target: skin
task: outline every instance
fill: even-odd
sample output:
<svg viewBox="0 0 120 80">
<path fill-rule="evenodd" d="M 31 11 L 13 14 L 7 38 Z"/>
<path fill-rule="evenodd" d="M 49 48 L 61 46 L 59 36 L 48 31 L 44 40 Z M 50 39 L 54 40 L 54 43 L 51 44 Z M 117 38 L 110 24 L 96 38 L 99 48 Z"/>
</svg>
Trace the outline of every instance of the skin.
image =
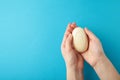
<svg viewBox="0 0 120 80">
<path fill-rule="evenodd" d="M 84 29 L 88 37 L 89 41 L 89 46 L 87 51 L 83 53 L 82 52 L 82 56 L 93 68 L 94 69 L 101 80 L 120 80 L 119 74 L 118 73 L 110 61 L 106 56 L 104 52 L 100 41 L 91 31 L 86 28 Z"/>
<path fill-rule="evenodd" d="M 83 63 L 84 61 L 81 55 L 73 48 L 72 39 L 72 33 L 73 29 L 77 26 L 76 25 L 75 23 L 71 24 L 68 24 L 68 26 L 65 32 L 61 47 L 62 54 L 66 64 L 67 72 L 67 80 L 83 80 L 83 67 L 84 67 Z"/>
<path fill-rule="evenodd" d="M 88 37 L 89 45 L 87 51 L 86 51 L 82 53 L 77 52 L 74 48 L 73 46 L 72 39 L 72 34 L 71 36 L 73 29 L 77 27 L 75 23 L 71 23 L 73 24 L 68 24 L 68 26 L 65 32 L 61 46 L 61 48 L 62 54 L 66 64 L 67 72 L 67 80 L 83 80 L 83 70 L 84 64 L 83 66 L 84 60 L 90 64 L 96 72 L 101 80 L 120 80 L 120 77 L 118 73 L 112 64 L 106 56 L 105 57 L 104 51 L 101 44 L 100 40 L 89 30 L 86 27 L 84 30 L 86 34 Z"/>
</svg>

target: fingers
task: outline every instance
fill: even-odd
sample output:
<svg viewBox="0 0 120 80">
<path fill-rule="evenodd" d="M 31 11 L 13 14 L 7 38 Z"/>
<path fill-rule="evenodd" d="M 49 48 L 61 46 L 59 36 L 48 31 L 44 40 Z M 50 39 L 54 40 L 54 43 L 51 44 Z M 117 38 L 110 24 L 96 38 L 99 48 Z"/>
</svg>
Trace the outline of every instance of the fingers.
<svg viewBox="0 0 120 80">
<path fill-rule="evenodd" d="M 68 32 L 70 32 L 70 28 L 71 24 L 69 23 L 66 29 L 65 34 Z"/>
<path fill-rule="evenodd" d="M 76 23 L 75 22 L 71 24 L 71 28 L 75 29 L 74 28 L 76 27 Z"/>
<path fill-rule="evenodd" d="M 67 38 L 70 33 L 72 33 L 73 29 L 76 27 L 76 23 L 72 23 L 72 24 L 69 23 L 65 32 L 62 43 L 62 47 L 65 47 L 65 43 Z"/>
<path fill-rule="evenodd" d="M 64 37 L 62 43 L 62 47 L 65 47 L 65 43 L 67 38 L 70 33 L 71 32 L 66 32 L 66 34 L 64 34 Z"/>
<path fill-rule="evenodd" d="M 65 42 L 67 38 L 70 33 L 68 30 L 71 24 L 68 24 L 66 31 L 65 31 L 62 43 L 62 47 L 65 47 Z"/>
<path fill-rule="evenodd" d="M 86 33 L 90 39 L 91 40 L 98 38 L 91 32 L 91 31 L 86 28 L 84 29 Z"/>
<path fill-rule="evenodd" d="M 65 44 L 67 49 L 70 50 L 72 49 L 72 34 L 70 33 L 66 40 L 66 44 Z"/>
<path fill-rule="evenodd" d="M 72 33 L 73 29 L 76 27 L 76 23 L 71 23 L 73 24 L 69 24 L 66 30 L 66 32 L 68 32 Z"/>
</svg>

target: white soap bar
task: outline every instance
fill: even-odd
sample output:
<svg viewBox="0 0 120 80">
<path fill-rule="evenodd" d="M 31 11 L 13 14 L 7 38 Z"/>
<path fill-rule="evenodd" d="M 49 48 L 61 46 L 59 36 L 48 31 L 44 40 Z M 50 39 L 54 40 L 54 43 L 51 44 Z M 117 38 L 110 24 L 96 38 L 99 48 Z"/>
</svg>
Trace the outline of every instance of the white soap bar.
<svg viewBox="0 0 120 80">
<path fill-rule="evenodd" d="M 79 52 L 83 52 L 87 50 L 88 46 L 88 39 L 86 34 L 82 28 L 78 27 L 74 29 L 72 33 L 73 37 L 73 44 L 75 49 Z"/>
</svg>

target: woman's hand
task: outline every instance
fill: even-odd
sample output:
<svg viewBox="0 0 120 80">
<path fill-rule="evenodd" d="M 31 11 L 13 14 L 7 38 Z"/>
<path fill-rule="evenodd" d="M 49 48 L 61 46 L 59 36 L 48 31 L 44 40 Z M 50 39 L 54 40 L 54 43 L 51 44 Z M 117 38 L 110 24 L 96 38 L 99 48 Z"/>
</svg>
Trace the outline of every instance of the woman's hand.
<svg viewBox="0 0 120 80">
<path fill-rule="evenodd" d="M 104 52 L 100 41 L 91 31 L 86 28 L 84 30 L 86 33 L 88 37 L 89 45 L 88 50 L 83 53 L 82 54 L 83 58 L 93 67 L 94 67 L 102 56 L 104 56 Z"/>
<path fill-rule="evenodd" d="M 100 41 L 91 31 L 86 28 L 84 30 L 86 33 L 87 34 L 89 43 L 87 51 L 86 51 L 82 53 L 77 52 L 74 48 L 73 46 L 72 39 L 72 33 L 73 29 L 77 27 L 75 23 L 71 24 L 68 24 L 68 26 L 64 35 L 64 36 L 61 47 L 62 54 L 64 58 L 66 64 L 67 72 L 67 80 L 83 80 L 83 73 L 82 73 L 84 65 L 83 64 L 84 61 L 83 58 L 92 66 L 98 75 L 100 79 L 105 80 L 120 80 L 119 74 L 118 73 L 112 64 L 109 60 L 105 55 Z"/>
<path fill-rule="evenodd" d="M 62 54 L 64 58 L 66 64 L 67 70 L 67 79 L 70 80 L 76 80 L 81 79 L 82 80 L 83 79 L 83 75 L 82 70 L 83 72 L 83 66 L 84 64 L 83 63 L 84 61 L 81 55 L 73 48 L 72 37 L 72 32 L 73 30 L 76 26 L 76 24 L 74 23 L 70 24 L 68 24 L 68 26 L 64 35 L 64 36 L 61 47 Z"/>
<path fill-rule="evenodd" d="M 105 55 L 101 44 L 100 41 L 92 32 L 85 28 L 85 31 L 88 37 L 89 42 L 89 46 L 87 51 L 83 53 L 82 54 L 83 58 L 92 66 L 98 75 L 101 80 L 120 80 L 120 79 L 119 75 L 117 71 L 109 60 Z"/>
</svg>

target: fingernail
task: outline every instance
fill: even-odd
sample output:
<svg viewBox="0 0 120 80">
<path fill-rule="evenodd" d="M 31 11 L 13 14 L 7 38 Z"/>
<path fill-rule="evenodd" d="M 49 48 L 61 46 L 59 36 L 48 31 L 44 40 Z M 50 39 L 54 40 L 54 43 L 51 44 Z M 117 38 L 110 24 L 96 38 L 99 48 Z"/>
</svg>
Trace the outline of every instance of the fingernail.
<svg viewBox="0 0 120 80">
<path fill-rule="evenodd" d="M 74 24 L 76 25 L 76 22 L 71 23 Z"/>
<path fill-rule="evenodd" d="M 85 29 L 90 30 L 88 28 Z"/>
<path fill-rule="evenodd" d="M 71 26 L 73 29 L 76 25 L 76 23 L 72 23 Z"/>
<path fill-rule="evenodd" d="M 89 30 L 87 29 L 89 28 L 85 27 L 86 30 Z"/>
</svg>

